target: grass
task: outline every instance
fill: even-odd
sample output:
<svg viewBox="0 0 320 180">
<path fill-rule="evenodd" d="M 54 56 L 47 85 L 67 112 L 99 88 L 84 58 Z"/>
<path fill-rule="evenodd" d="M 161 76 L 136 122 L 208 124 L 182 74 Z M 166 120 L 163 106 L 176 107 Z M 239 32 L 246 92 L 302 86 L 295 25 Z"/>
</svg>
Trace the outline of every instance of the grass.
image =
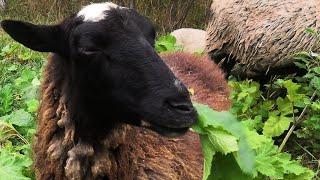
<svg viewBox="0 0 320 180">
<path fill-rule="evenodd" d="M 157 28 L 157 31 L 164 33 L 181 27 L 204 28 L 210 15 L 209 10 L 211 0 L 201 0 L 193 1 L 186 17 L 184 18 L 185 13 L 187 9 L 186 5 L 187 1 L 183 0 L 136 0 L 136 9 L 142 14 L 148 17 L 153 21 Z M 103 0 L 79 0 L 75 1 L 57 0 L 10 0 L 8 3 L 8 10 L 4 13 L 0 14 L 0 19 L 14 19 L 30 21 L 36 23 L 42 23 L 49 24 L 58 22 L 76 12 L 84 5 L 89 4 L 89 2 L 106 2 Z M 131 0 L 115 0 L 112 2 L 125 6 L 129 6 Z"/>
</svg>

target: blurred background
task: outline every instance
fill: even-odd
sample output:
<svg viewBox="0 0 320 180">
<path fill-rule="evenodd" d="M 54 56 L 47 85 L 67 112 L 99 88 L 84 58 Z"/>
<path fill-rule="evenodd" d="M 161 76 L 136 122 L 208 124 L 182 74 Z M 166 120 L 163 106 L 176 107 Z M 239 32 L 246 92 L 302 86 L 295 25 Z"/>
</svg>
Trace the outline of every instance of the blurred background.
<svg viewBox="0 0 320 180">
<path fill-rule="evenodd" d="M 138 11 L 151 19 L 156 26 L 158 32 L 162 33 L 167 32 L 183 27 L 188 27 L 204 29 L 209 17 L 210 12 L 209 11 L 211 0 L 133 0 L 113 0 L 114 3 L 128 7 L 133 5 Z M 31 21 L 32 22 L 38 22 L 51 24 L 53 22 L 59 22 L 64 18 L 78 11 L 83 6 L 95 2 L 106 2 L 106 0 L 0 0 L 0 4 L 6 1 L 6 7 L 1 9 L 0 18 L 3 19 L 8 18 Z"/>
</svg>

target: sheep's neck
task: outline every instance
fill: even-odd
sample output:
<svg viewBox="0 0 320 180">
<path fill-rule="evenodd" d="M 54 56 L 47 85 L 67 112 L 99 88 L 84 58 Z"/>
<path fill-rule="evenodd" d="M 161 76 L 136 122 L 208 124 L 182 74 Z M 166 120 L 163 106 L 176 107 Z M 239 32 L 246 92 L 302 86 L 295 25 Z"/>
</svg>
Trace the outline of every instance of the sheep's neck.
<svg viewBox="0 0 320 180">
<path fill-rule="evenodd" d="M 55 54 L 52 58 L 49 65 L 54 67 L 51 68 L 55 69 L 52 79 L 59 79 L 60 83 L 56 86 L 59 87 L 60 85 L 60 97 L 64 97 L 67 99 L 65 101 L 70 121 L 74 124 L 75 128 L 75 138 L 80 139 L 91 142 L 106 137 L 119 123 L 118 118 L 113 115 L 114 113 L 113 106 L 107 98 L 103 98 L 103 94 L 97 90 L 99 86 L 88 83 L 89 81 L 81 76 L 75 76 L 72 67 L 72 63 L 62 58 Z"/>
</svg>

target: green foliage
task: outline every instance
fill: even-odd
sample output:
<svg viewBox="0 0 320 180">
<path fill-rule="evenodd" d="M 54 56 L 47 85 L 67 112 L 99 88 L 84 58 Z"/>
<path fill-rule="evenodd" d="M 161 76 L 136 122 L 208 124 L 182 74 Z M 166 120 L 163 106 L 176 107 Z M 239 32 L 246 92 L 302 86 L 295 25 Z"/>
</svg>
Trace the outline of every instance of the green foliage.
<svg viewBox="0 0 320 180">
<path fill-rule="evenodd" d="M 296 60 L 295 65 L 307 72 L 303 77 L 288 76 L 282 79 L 273 80 L 261 88 L 259 83 L 250 80 L 238 81 L 231 80 L 229 83 L 233 90 L 231 97 L 233 101 L 233 105 L 231 110 L 242 122 L 249 130 L 248 139 L 250 146 L 254 148 L 257 155 L 256 166 L 259 178 L 260 175 L 271 177 L 275 179 L 311 179 L 314 173 L 310 170 L 301 166 L 299 162 L 291 158 L 290 154 L 286 153 L 279 153 L 287 143 L 291 146 L 284 149 L 295 155 L 295 157 L 302 156 L 308 156 L 304 161 L 309 158 L 309 163 L 308 167 L 312 167 L 319 173 L 319 162 L 315 155 L 320 154 L 320 108 L 320 55 L 313 52 L 300 52 L 295 55 Z M 311 29 L 307 29 L 308 34 L 319 36 L 317 32 Z M 291 144 L 298 144 L 298 147 Z M 314 178 L 319 178 L 317 174 Z M 294 135 L 290 136 L 293 131 Z"/>
<path fill-rule="evenodd" d="M 229 112 L 217 112 L 204 105 L 194 104 L 199 114 L 199 119 L 197 124 L 192 127 L 200 135 L 204 157 L 204 174 L 203 179 L 245 179 L 263 179 L 267 178 L 276 179 L 287 179 L 287 177 L 300 179 L 312 179 L 314 172 L 300 165 L 298 161 L 292 159 L 290 154 L 279 152 L 277 147 L 271 137 L 259 133 L 246 122 L 239 123 Z"/>
<path fill-rule="evenodd" d="M 312 171 L 305 167 L 301 166 L 299 162 L 291 159 L 291 155 L 287 153 L 280 153 L 277 146 L 276 146 L 271 138 L 264 135 L 258 134 L 255 130 L 251 130 L 250 131 L 248 127 L 247 132 L 248 140 L 250 145 L 254 150 L 256 154 L 255 162 L 255 166 L 254 179 L 263 179 L 267 177 L 275 179 L 285 179 L 289 176 L 293 178 L 304 177 L 303 179 L 311 179 L 315 175 Z M 245 124 L 244 122 L 241 123 Z"/>
<path fill-rule="evenodd" d="M 157 40 L 155 46 L 156 50 L 158 53 L 165 52 L 171 52 L 178 51 L 182 50 L 182 47 L 176 45 L 176 38 L 173 36 L 169 34 L 170 35 L 160 36 Z"/>
<path fill-rule="evenodd" d="M 241 125 L 230 113 L 226 112 L 218 112 L 214 111 L 207 106 L 198 104 L 194 104 L 197 110 L 199 115 L 198 123 L 192 127 L 196 132 L 200 134 L 203 151 L 205 159 L 205 167 L 204 175 L 203 179 L 207 179 L 211 173 L 214 178 L 218 172 L 212 171 L 212 163 L 214 166 L 222 166 L 219 164 L 215 164 L 218 162 L 213 161 L 213 157 L 218 153 L 225 155 L 232 153 L 234 156 L 232 163 L 237 165 L 246 173 L 252 173 L 253 169 L 253 163 L 254 155 L 249 146 L 246 139 L 245 131 Z M 226 168 L 229 166 L 221 164 Z"/>
<path fill-rule="evenodd" d="M 305 103 L 309 105 L 310 107 L 306 115 L 302 124 L 302 128 L 296 131 L 295 132 L 298 137 L 307 140 L 316 147 L 320 150 L 320 143 L 318 143 L 320 139 L 320 81 L 320 55 L 316 53 L 310 52 L 298 52 L 295 56 L 298 61 L 296 65 L 308 72 L 301 78 L 296 78 L 297 82 L 299 82 L 303 88 L 306 96 L 311 97 L 313 91 L 315 96 L 314 101 L 306 101 Z M 315 35 L 319 36 L 318 34 Z"/>
<path fill-rule="evenodd" d="M 43 59 L 43 55 L 34 52 L 17 43 L 13 43 L 7 36 L 1 36 L 0 41 L 0 72 L 1 76 L 0 81 L 0 180 L 35 179 L 31 168 L 32 161 L 30 157 L 30 146 L 36 126 L 35 123 L 36 112 L 39 104 L 38 98 L 39 78 L 40 70 L 42 66 Z"/>
<path fill-rule="evenodd" d="M 3 180 L 24 180 L 31 179 L 32 176 L 31 173 L 26 171 L 31 165 L 32 161 L 28 155 L 29 154 L 25 154 L 17 153 L 17 151 L 22 151 L 26 152 L 31 148 L 28 146 L 15 146 L 15 147 L 10 144 L 6 144 L 6 146 L 0 150 L 0 179 Z M 29 177 L 26 176 L 29 175 Z"/>
<path fill-rule="evenodd" d="M 240 81 L 230 81 L 229 83 L 233 90 L 231 97 L 233 101 L 233 106 L 231 110 L 242 122 L 248 129 L 247 135 L 249 143 L 255 151 L 257 155 L 256 162 L 257 177 L 262 176 L 271 177 L 277 179 L 286 179 L 286 177 L 308 179 L 312 179 L 313 173 L 311 170 L 303 167 L 296 161 L 291 159 L 290 154 L 284 153 L 280 153 L 272 138 L 277 139 L 282 135 L 285 135 L 291 124 L 297 123 L 298 117 L 302 112 L 304 107 L 315 103 L 310 101 L 313 89 L 310 90 L 306 84 L 301 84 L 297 82 L 293 82 L 294 79 L 279 79 L 271 84 L 267 84 L 263 92 L 261 91 L 260 85 L 252 80 Z M 309 119 L 309 114 L 315 121 L 314 114 L 316 114 L 319 118 L 320 112 L 310 109 L 304 118 L 306 118 L 304 122 L 312 123 L 311 119 Z M 291 166 L 296 171 L 291 171 L 287 167 Z M 319 149 L 314 148 L 315 152 L 319 152 Z M 317 102 L 314 106 L 314 109 L 317 109 Z M 313 137 L 319 133 L 313 132 Z M 306 127 L 304 123 L 304 130 Z"/>
</svg>

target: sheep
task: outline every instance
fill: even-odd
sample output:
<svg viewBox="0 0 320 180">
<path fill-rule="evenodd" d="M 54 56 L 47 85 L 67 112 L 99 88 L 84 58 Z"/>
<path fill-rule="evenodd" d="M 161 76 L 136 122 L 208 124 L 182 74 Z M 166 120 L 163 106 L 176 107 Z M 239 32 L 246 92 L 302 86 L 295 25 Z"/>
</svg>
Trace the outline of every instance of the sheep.
<svg viewBox="0 0 320 180">
<path fill-rule="evenodd" d="M 220 63 L 223 69 L 227 72 L 237 76 L 258 78 L 267 75 L 295 73 L 297 70 L 294 65 L 292 55 L 297 52 L 303 50 L 310 50 L 317 51 L 320 47 L 317 38 L 309 34 L 305 33 L 305 29 L 309 27 L 319 30 L 319 24 L 320 4 L 318 0 L 310 0 L 306 1 L 294 0 L 285 0 L 281 1 L 275 0 L 227 0 L 222 3 L 218 0 L 213 0 L 211 7 L 212 16 L 207 29 L 207 40 L 206 51 L 216 63 Z"/>
<path fill-rule="evenodd" d="M 101 149 L 104 155 L 95 155 L 103 161 L 98 161 L 94 169 L 98 169 L 95 174 L 108 174 L 109 179 L 185 179 L 201 179 L 203 168 L 203 159 L 199 137 L 196 133 L 189 132 L 184 136 L 174 139 L 169 139 L 147 129 L 139 127 L 123 125 L 114 130 L 114 134 L 105 140 L 105 147 Z M 207 104 L 218 110 L 225 110 L 230 107 L 229 94 L 229 90 L 222 71 L 207 58 L 180 52 L 176 53 L 161 55 L 162 59 L 167 63 L 176 76 L 188 85 L 188 87 L 194 89 L 195 93 L 191 98 L 195 101 Z M 39 159 L 39 165 L 35 168 L 39 173 L 43 173 L 41 177 L 52 177 L 53 173 L 47 170 L 50 167 L 54 168 L 54 175 L 59 179 L 64 177 L 64 168 L 62 163 L 59 167 L 57 162 L 50 160 L 51 164 L 43 159 Z M 49 102 L 55 99 L 53 89 L 47 86 L 43 86 L 43 94 L 47 94 L 47 99 L 43 99 L 42 102 Z M 45 153 L 52 153 L 53 158 L 59 158 L 52 150 L 58 147 L 52 146 L 48 150 L 39 146 L 34 152 L 42 151 L 44 156 L 49 156 Z M 46 73 L 45 77 L 49 78 L 48 74 L 53 70 L 50 64 L 55 61 L 51 59 L 48 63 L 44 72 Z M 47 124 L 43 126 L 44 132 L 40 134 L 46 134 L 48 129 L 52 129 L 58 119 L 52 124 Z M 48 107 L 41 106 L 40 112 L 48 111 Z M 57 107 L 57 105 L 48 105 L 51 107 Z M 44 138 L 41 142 L 48 141 Z M 74 179 L 81 179 L 80 176 Z M 55 108 L 52 112 L 57 112 Z M 110 138 L 114 141 L 109 142 Z M 57 98 L 56 103 L 60 100 Z M 102 175 L 94 175 L 97 177 Z"/>
<path fill-rule="evenodd" d="M 38 126 L 33 146 L 34 160 L 34 167 L 37 179 L 144 179 L 148 178 L 165 179 L 200 179 L 202 174 L 202 166 L 203 162 L 198 135 L 187 131 L 196 120 L 197 113 L 192 106 L 188 90 L 181 80 L 190 83 L 189 87 L 195 89 L 195 94 L 192 98 L 201 102 L 206 103 L 206 96 L 210 94 L 208 104 L 212 106 L 218 106 L 215 94 L 222 99 L 220 109 L 229 107 L 227 85 L 220 70 L 205 58 L 182 54 L 168 55 L 162 57 L 176 73 L 176 77 L 153 49 L 155 36 L 154 28 L 150 21 L 133 10 L 108 3 L 100 3 L 86 6 L 77 14 L 57 25 L 41 26 L 19 21 L 6 20 L 1 23 L 1 27 L 15 40 L 34 50 L 45 52 L 51 52 L 44 70 L 41 88 L 41 102 L 37 122 Z M 169 138 L 164 136 L 178 136 L 185 135 L 176 139 Z M 200 76 L 199 80 L 193 79 L 192 74 Z"/>
<path fill-rule="evenodd" d="M 121 167 L 131 167 L 129 172 L 127 168 L 121 169 L 122 179 L 182 179 L 180 180 L 189 179 L 196 180 L 201 179 L 203 168 L 203 159 L 199 137 L 196 133 L 190 132 L 183 136 L 175 139 L 169 139 L 160 136 L 152 131 L 137 127 L 131 127 L 126 136 L 125 144 L 119 148 L 129 156 L 121 160 Z M 218 110 L 226 110 L 230 108 L 229 91 L 228 85 L 221 70 L 218 66 L 211 62 L 210 58 L 195 55 L 184 52 L 174 52 L 176 53 L 162 54 L 161 56 L 177 77 L 185 83 L 189 89 L 193 89 L 195 94 L 191 96 L 193 101 L 209 105 L 212 108 Z"/>
<path fill-rule="evenodd" d="M 183 47 L 183 50 L 191 53 L 200 52 L 200 53 L 204 52 L 204 51 L 206 44 L 206 31 L 198 29 L 188 28 L 182 28 L 180 29 L 175 30 L 170 34 L 173 35 L 176 39 L 176 44 Z"/>
</svg>

